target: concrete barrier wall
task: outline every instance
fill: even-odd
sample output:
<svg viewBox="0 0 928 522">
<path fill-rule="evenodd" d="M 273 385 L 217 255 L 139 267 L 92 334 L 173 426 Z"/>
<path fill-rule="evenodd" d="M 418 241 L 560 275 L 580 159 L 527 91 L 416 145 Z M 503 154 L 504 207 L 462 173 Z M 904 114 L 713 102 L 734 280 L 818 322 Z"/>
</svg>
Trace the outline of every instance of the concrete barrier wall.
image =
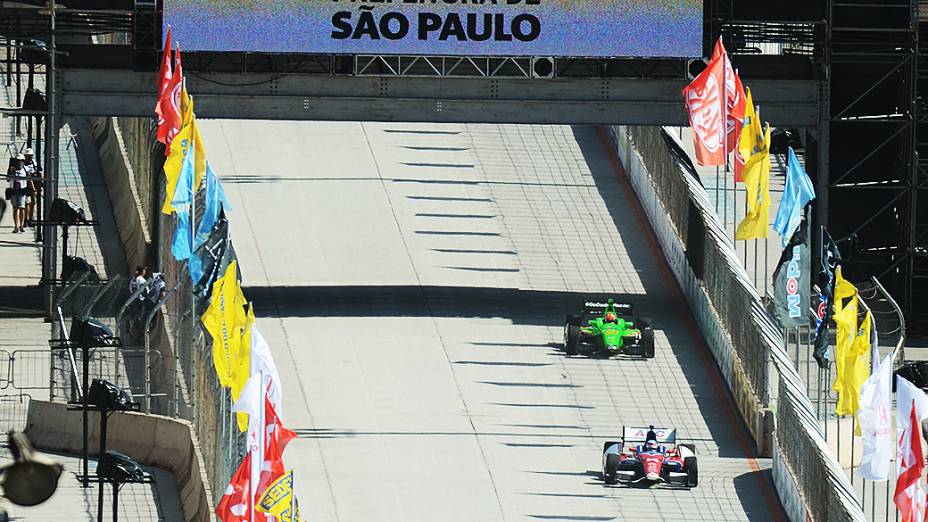
<svg viewBox="0 0 928 522">
<path fill-rule="evenodd" d="M 144 215 L 144 206 L 135 188 L 135 177 L 114 118 L 101 117 L 91 120 L 91 129 L 114 216 L 118 234 L 124 250 L 130 272 L 136 265 L 145 265 L 152 241 Z"/>
<path fill-rule="evenodd" d="M 214 509 L 210 488 L 206 476 L 203 458 L 195 438 L 193 426 L 189 422 L 156 415 L 147 415 L 129 412 L 116 412 L 109 417 L 107 431 L 107 449 L 122 452 L 143 464 L 171 471 L 175 477 L 185 520 L 198 522 L 211 520 Z M 67 405 L 63 403 L 34 400 L 30 402 L 26 433 L 35 447 L 44 450 L 79 454 L 82 450 L 82 412 L 67 409 Z M 93 411 L 90 415 L 90 441 L 91 455 L 96 456 L 99 445 L 99 414 Z"/>
<path fill-rule="evenodd" d="M 759 397 L 755 385 L 745 371 L 740 358 L 707 293 L 687 261 L 685 246 L 666 209 L 672 206 L 664 204 L 658 194 L 668 187 L 662 186 L 657 190 L 652 184 L 651 178 L 639 153 L 622 127 L 612 127 L 608 135 L 617 149 L 622 164 L 651 224 L 665 257 L 687 300 L 703 335 L 731 391 L 737 406 L 747 424 L 755 443 L 759 454 L 769 456 L 771 443 L 772 417 L 770 411 Z M 677 213 L 687 212 L 687 205 L 674 204 Z M 684 191 L 679 196 L 688 201 L 688 196 Z M 768 396 L 765 389 L 762 397 Z M 706 244 L 707 251 L 711 245 Z M 761 385 L 766 386 L 766 380 Z"/>
</svg>

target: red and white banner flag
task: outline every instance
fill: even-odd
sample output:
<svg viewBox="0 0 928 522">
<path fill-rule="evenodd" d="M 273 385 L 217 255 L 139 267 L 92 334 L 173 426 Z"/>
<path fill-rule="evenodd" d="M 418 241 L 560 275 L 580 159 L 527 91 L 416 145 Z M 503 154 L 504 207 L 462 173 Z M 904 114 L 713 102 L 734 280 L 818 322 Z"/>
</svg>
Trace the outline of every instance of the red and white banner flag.
<svg viewBox="0 0 928 522">
<path fill-rule="evenodd" d="M 722 87 L 723 81 L 723 59 L 711 59 L 707 68 L 682 90 L 690 125 L 693 133 L 696 159 L 699 164 L 705 166 L 723 165 L 725 161 L 724 140 L 725 133 L 723 120 L 724 115 Z"/>
<path fill-rule="evenodd" d="M 175 135 L 179 132 L 181 124 L 180 99 L 183 86 L 183 79 L 180 47 L 176 52 L 174 68 L 170 78 L 163 91 L 159 96 L 155 111 L 159 117 L 157 133 L 157 140 L 166 145 L 165 153 L 166 157 L 170 150 L 169 146 Z"/>
<path fill-rule="evenodd" d="M 223 522 L 249 522 L 252 505 L 249 498 L 251 489 L 249 477 L 251 466 L 250 454 L 246 454 L 244 459 L 228 485 L 216 508 L 216 516 Z"/>
<path fill-rule="evenodd" d="M 921 477 L 925 468 L 921 422 L 928 414 L 928 398 L 923 391 L 904 378 L 897 376 L 897 473 L 897 482 L 893 499 L 899 513 L 901 522 L 920 522 L 924 521 L 925 501 L 925 493 L 921 485 Z"/>
<path fill-rule="evenodd" d="M 726 112 L 727 117 L 726 121 L 727 147 L 727 152 L 736 152 L 745 114 L 746 102 L 745 90 L 738 74 L 733 68 L 720 36 L 714 47 L 711 60 L 723 59 L 724 69 L 723 74 L 725 82 L 726 99 L 727 103 Z"/>
</svg>

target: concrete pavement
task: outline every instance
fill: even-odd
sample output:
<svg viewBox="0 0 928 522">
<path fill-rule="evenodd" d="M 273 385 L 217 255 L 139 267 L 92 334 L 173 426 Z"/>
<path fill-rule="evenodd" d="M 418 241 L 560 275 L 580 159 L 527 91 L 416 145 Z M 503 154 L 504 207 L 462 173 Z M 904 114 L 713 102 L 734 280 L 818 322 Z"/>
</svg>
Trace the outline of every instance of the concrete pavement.
<svg viewBox="0 0 928 522">
<path fill-rule="evenodd" d="M 284 422 L 300 436 L 289 445 L 284 460 L 294 469 L 302 511 L 313 521 L 527 520 L 778 520 L 782 515 L 767 477 L 768 461 L 754 459 L 744 443 L 744 430 L 713 366 L 686 321 L 684 304 L 673 292 L 593 129 L 558 126 L 389 124 L 202 121 L 201 128 L 213 168 L 221 176 L 234 209 L 229 215 L 247 297 L 255 302 L 261 329 L 272 347 L 284 380 Z M 700 456 L 701 485 L 694 489 L 604 487 L 599 477 L 602 442 L 619 436 L 623 425 L 650 424 L 679 428 L 679 438 L 695 443 Z M 654 360 L 565 358 L 560 346 L 564 318 L 590 294 L 630 300 L 655 325 L 657 350 Z"/>
</svg>

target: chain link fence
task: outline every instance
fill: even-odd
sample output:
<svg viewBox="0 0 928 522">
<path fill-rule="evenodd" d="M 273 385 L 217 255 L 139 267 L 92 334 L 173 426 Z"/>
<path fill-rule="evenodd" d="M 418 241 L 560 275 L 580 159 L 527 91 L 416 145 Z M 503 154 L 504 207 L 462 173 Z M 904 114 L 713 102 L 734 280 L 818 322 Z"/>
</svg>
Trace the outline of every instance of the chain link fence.
<svg viewBox="0 0 928 522">
<path fill-rule="evenodd" d="M 729 344 L 757 400 L 774 413 L 775 424 L 772 445 L 774 480 L 784 506 L 792 519 L 839 520 L 866 520 L 859 495 L 826 438 L 827 425 L 822 422 L 822 412 L 832 403 L 812 399 L 824 385 L 812 385 L 818 372 L 811 370 L 808 329 L 795 335 L 795 345 L 789 345 L 748 275 L 734 247 L 685 155 L 665 131 L 657 127 L 615 127 L 610 130 L 633 185 L 655 228 L 669 260 L 696 312 L 708 315 L 698 319 L 709 344 L 723 346 L 713 351 L 737 398 L 731 360 L 726 362 L 724 344 Z"/>
</svg>

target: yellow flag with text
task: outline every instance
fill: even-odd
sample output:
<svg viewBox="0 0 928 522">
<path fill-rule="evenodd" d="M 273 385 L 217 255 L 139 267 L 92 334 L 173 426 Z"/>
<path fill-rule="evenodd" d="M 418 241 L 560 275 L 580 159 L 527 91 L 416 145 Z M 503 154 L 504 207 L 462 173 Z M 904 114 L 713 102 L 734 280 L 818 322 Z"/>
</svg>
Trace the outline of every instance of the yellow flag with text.
<svg viewBox="0 0 928 522">
<path fill-rule="evenodd" d="M 257 511 L 271 514 L 275 516 L 279 522 L 300 522 L 300 514 L 298 505 L 293 488 L 293 471 L 290 470 L 269 485 L 255 507 Z"/>
<path fill-rule="evenodd" d="M 250 347 L 243 347 L 244 332 L 247 322 L 245 308 L 246 302 L 237 278 L 237 261 L 231 261 L 223 277 L 213 283 L 209 306 L 200 319 L 212 338 L 212 352 L 214 364 L 221 386 L 232 387 L 237 381 L 237 373 L 242 364 L 241 357 L 247 357 L 250 352 Z M 247 360 L 244 363 L 247 368 L 249 362 Z"/>
<path fill-rule="evenodd" d="M 841 267 L 836 270 L 836 282 L 834 294 L 834 320 L 836 324 L 836 347 L 835 351 L 836 377 L 832 389 L 838 393 L 838 402 L 836 406 L 836 415 L 856 414 L 859 407 L 860 389 L 869 375 L 870 341 L 870 332 L 871 318 L 869 313 L 858 329 L 858 311 L 857 290 L 855 286 L 843 278 Z"/>
<path fill-rule="evenodd" d="M 181 128 L 171 143 L 168 156 L 164 164 L 163 169 L 166 179 L 166 196 L 162 209 L 162 213 L 170 215 L 175 210 L 171 202 L 175 193 L 181 167 L 185 156 L 192 151 L 194 155 L 194 194 L 200 186 L 205 177 L 206 167 L 206 160 L 205 149 L 198 128 L 194 111 L 194 104 L 185 87 L 181 91 L 180 111 L 181 115 Z"/>
<path fill-rule="evenodd" d="M 752 148 L 753 154 L 747 158 L 743 169 L 748 207 L 746 215 L 736 229 L 735 240 L 742 240 L 766 238 L 769 225 L 769 209 L 770 205 L 769 188 L 769 176 L 771 168 L 769 149 L 771 130 L 768 123 L 759 145 Z M 748 128 L 759 126 L 759 115 L 755 115 L 750 126 L 746 127 L 741 136 L 743 142 Z M 744 155 L 744 148 L 740 151 Z"/>
</svg>

